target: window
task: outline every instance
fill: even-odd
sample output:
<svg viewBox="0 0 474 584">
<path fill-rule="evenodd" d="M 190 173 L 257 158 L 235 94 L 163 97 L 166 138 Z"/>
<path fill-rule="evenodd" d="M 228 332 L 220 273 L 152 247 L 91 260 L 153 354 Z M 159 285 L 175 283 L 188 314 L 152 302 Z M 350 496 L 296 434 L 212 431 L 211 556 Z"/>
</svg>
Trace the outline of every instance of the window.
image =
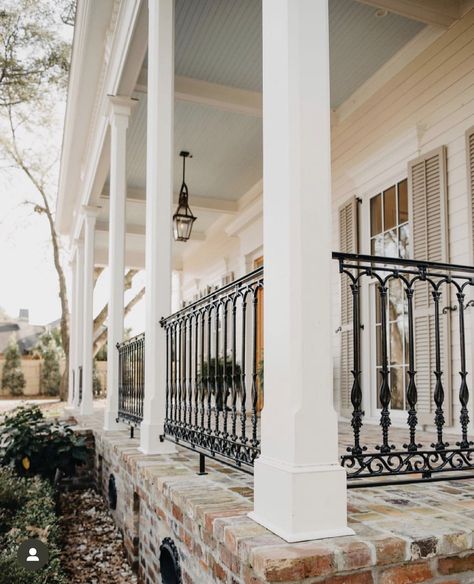
<svg viewBox="0 0 474 584">
<path fill-rule="evenodd" d="M 373 197 L 370 204 L 371 251 L 374 256 L 409 258 L 410 244 L 408 216 L 408 195 L 407 180 L 404 180 Z M 406 410 L 406 392 L 408 361 L 408 325 L 407 302 L 400 281 L 390 279 L 389 286 L 387 308 L 387 317 L 388 335 L 387 351 L 390 371 L 391 409 L 396 410 Z M 376 352 L 375 361 L 377 385 L 379 384 L 382 361 L 381 354 L 382 343 L 381 334 L 380 299 L 377 289 L 375 292 Z M 378 407 L 381 407 L 378 398 L 377 399 Z"/>
<path fill-rule="evenodd" d="M 371 253 L 378 256 L 408 258 L 410 254 L 409 245 L 408 204 L 408 187 L 406 179 L 387 189 L 373 197 L 370 202 L 370 219 Z"/>
</svg>

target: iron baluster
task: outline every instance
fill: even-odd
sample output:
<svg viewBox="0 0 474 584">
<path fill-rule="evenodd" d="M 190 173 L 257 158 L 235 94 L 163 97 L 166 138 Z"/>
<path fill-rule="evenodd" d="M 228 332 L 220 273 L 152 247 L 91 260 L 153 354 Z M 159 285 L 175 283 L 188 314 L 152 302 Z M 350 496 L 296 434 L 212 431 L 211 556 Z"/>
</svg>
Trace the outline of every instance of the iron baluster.
<svg viewBox="0 0 474 584">
<path fill-rule="evenodd" d="M 443 428 L 445 424 L 445 420 L 443 406 L 445 397 L 442 379 L 443 372 L 441 368 L 441 352 L 440 329 L 440 317 L 439 302 L 441 297 L 441 293 L 437 288 L 431 292 L 434 301 L 435 317 L 435 369 L 434 373 L 436 380 L 434 395 L 434 401 L 436 405 L 435 418 L 435 423 L 437 434 L 437 442 L 431 446 L 438 450 L 444 450 L 448 444 L 443 441 Z"/>
<path fill-rule="evenodd" d="M 354 441 L 353 447 L 347 449 L 355 455 L 361 454 L 365 448 L 362 448 L 360 442 L 360 431 L 363 424 L 362 420 L 364 413 L 361 407 L 362 401 L 362 390 L 360 384 L 360 377 L 361 373 L 360 366 L 360 328 L 359 295 L 359 284 L 354 281 L 351 285 L 353 308 L 353 368 L 351 372 L 353 376 L 353 383 L 351 391 L 351 401 L 353 409 L 352 416 L 351 425 L 353 429 Z"/>
<path fill-rule="evenodd" d="M 409 367 L 407 372 L 408 378 L 408 385 L 406 393 L 407 402 L 409 406 L 407 423 L 409 427 L 409 433 L 410 439 L 408 444 L 403 445 L 410 452 L 416 452 L 421 445 L 416 443 L 416 429 L 418 422 L 416 407 L 418 399 L 416 383 L 415 378 L 416 374 L 415 365 L 415 350 L 413 304 L 414 288 L 409 286 L 406 291 L 408 310 L 408 320 L 409 336 L 408 340 L 409 348 Z"/>
<path fill-rule="evenodd" d="M 461 379 L 461 383 L 459 391 L 459 400 L 461 404 L 460 421 L 462 433 L 462 437 L 461 441 L 456 443 L 459 447 L 465 449 L 469 448 L 472 442 L 468 440 L 468 434 L 469 416 L 467 406 L 469 398 L 469 391 L 466 380 L 467 375 L 466 366 L 465 343 L 464 302 L 465 296 L 463 292 L 459 291 L 457 295 L 459 310 L 460 357 L 461 363 L 461 369 L 460 373 Z"/>
<path fill-rule="evenodd" d="M 391 425 L 391 421 L 389 407 L 391 399 L 391 394 L 389 380 L 390 371 L 388 365 L 387 342 L 387 288 L 385 283 L 378 286 L 380 296 L 381 312 L 381 357 L 382 361 L 381 370 L 381 383 L 379 393 L 379 397 L 382 408 L 381 413 L 380 425 L 382 428 L 382 444 L 376 448 L 383 454 L 388 454 L 394 447 L 389 444 L 389 429 Z"/>
</svg>

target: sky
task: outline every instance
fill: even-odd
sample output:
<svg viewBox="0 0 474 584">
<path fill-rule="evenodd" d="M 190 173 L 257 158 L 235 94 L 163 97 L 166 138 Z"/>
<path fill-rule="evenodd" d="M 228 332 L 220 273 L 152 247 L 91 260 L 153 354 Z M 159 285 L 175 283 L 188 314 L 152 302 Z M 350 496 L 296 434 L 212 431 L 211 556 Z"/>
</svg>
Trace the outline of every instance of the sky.
<svg viewBox="0 0 474 584">
<path fill-rule="evenodd" d="M 34 213 L 31 205 L 25 205 L 25 200 L 41 202 L 39 196 L 21 171 L 7 166 L 2 159 L 0 167 L 0 307 L 12 318 L 18 317 L 20 309 L 29 309 L 30 323 L 42 325 L 48 324 L 60 318 L 61 313 L 58 278 L 53 262 L 53 254 L 48 223 L 46 216 Z M 54 149 L 62 140 L 65 101 L 65 97 L 57 102 L 56 111 L 58 123 L 54 125 L 54 130 L 48 138 L 49 144 L 38 143 L 41 148 Z M 108 273 L 106 269 L 98 280 L 94 293 L 94 314 L 98 313 L 107 301 L 108 293 Z M 125 326 L 132 329 L 133 335 L 144 331 L 144 303 L 142 300 L 125 321 Z M 69 242 L 66 237 L 63 242 L 62 264 L 67 278 L 69 301 L 71 297 L 71 272 L 69 264 Z M 132 290 L 125 295 L 125 304 L 137 293 L 144 284 L 144 274 L 140 273 L 134 279 Z M 51 170 L 50 179 L 53 186 L 57 185 L 59 164 Z M 63 34 L 71 35 L 72 29 L 65 25 Z M 38 144 L 19 144 L 35 148 Z M 46 140 L 43 134 L 38 140 Z M 56 205 L 55 199 L 52 203 L 54 209 Z"/>
</svg>

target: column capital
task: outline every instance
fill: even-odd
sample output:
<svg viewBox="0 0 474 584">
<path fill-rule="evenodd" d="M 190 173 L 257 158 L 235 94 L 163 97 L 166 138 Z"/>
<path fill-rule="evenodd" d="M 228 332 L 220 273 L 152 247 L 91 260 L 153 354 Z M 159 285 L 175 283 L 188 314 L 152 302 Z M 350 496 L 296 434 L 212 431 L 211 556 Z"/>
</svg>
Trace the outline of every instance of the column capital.
<svg viewBox="0 0 474 584">
<path fill-rule="evenodd" d="M 107 113 L 110 124 L 114 124 L 120 121 L 128 125 L 128 120 L 134 107 L 137 103 L 138 99 L 126 96 L 118 96 L 108 95 L 108 108 Z"/>
<path fill-rule="evenodd" d="M 93 206 L 87 205 L 83 205 L 82 207 L 82 211 L 84 215 L 85 218 L 89 219 L 93 218 L 96 219 L 101 209 L 100 207 Z"/>
</svg>

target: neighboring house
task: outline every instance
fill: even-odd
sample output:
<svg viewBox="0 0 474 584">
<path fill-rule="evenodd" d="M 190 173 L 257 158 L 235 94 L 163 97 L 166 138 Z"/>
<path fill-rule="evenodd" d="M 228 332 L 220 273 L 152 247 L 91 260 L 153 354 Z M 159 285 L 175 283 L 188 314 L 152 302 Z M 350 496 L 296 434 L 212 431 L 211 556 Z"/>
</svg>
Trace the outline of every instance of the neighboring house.
<svg viewBox="0 0 474 584">
<path fill-rule="evenodd" d="M 41 325 L 33 325 L 29 323 L 29 317 L 28 310 L 22 309 L 20 312 L 19 318 L 0 322 L 0 355 L 3 354 L 12 337 L 17 341 L 22 355 L 30 355 L 35 347 L 40 336 L 46 331 L 46 327 Z"/>
<path fill-rule="evenodd" d="M 83 415 L 92 415 L 93 266 L 109 266 L 108 387 L 104 427 L 97 442 L 104 468 L 120 468 L 107 445 L 123 421 L 140 428 L 140 452 L 169 462 L 172 441 L 254 474 L 255 500 L 249 532 L 277 545 L 254 521 L 288 542 L 322 539 L 337 556 L 327 573 L 341 572 L 341 582 L 398 582 L 380 564 L 400 564 L 434 558 L 419 582 L 445 576 L 442 560 L 457 551 L 441 542 L 425 553 L 413 539 L 416 528 L 436 537 L 447 524 L 387 521 L 383 533 L 400 534 L 402 553 L 386 562 L 378 556 L 376 528 L 362 525 L 374 512 L 391 517 L 392 509 L 352 498 L 347 524 L 347 486 L 357 485 L 356 475 L 377 482 L 398 479 L 430 482 L 452 471 L 472 471 L 474 402 L 469 392 L 474 364 L 474 214 L 474 3 L 469 0 L 329 0 L 265 0 L 261 1 L 166 0 L 79 0 L 66 117 L 56 223 L 60 232 L 69 237 L 74 260 L 72 313 L 70 406 Z M 274 574 L 271 553 L 245 551 L 233 539 L 234 551 L 223 572 L 240 583 L 324 578 L 306 565 L 285 573 L 282 566 L 307 552 L 311 563 L 323 547 L 279 548 Z M 126 267 L 146 270 L 146 334 L 123 342 L 123 275 Z M 119 472 L 126 497 L 116 518 L 125 525 L 134 524 L 144 476 L 138 463 L 130 491 L 128 470 Z M 192 582 L 204 578 L 183 534 L 172 533 Z M 373 538 L 366 565 L 344 556 L 355 538 Z M 181 513 L 173 508 L 174 518 L 152 533 L 161 540 Z M 166 487 L 156 495 L 159 508 L 172 508 Z M 145 548 L 140 573 L 155 581 Z M 398 486 L 391 501 L 402 500 L 415 491 Z M 468 582 L 474 572 L 461 556 L 459 568 Z M 355 529 L 353 540 L 337 540 Z M 457 552 L 469 553 L 471 543 Z"/>
</svg>

